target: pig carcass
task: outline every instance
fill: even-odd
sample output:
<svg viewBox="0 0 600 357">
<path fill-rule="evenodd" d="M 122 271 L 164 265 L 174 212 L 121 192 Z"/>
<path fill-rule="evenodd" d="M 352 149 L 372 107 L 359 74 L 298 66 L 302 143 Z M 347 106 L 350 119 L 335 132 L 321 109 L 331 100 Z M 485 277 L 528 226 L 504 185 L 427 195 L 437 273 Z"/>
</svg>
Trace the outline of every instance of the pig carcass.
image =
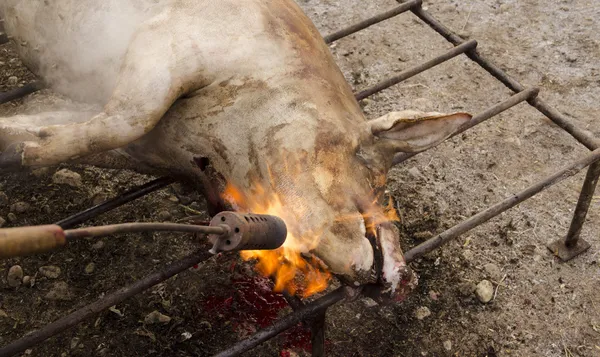
<svg viewBox="0 0 600 357">
<path fill-rule="evenodd" d="M 317 235 L 316 243 L 296 242 L 298 250 L 316 255 L 333 272 L 354 286 L 373 282 L 373 267 L 379 267 L 380 279 L 394 296 L 402 293 L 413 277 L 404 261 L 397 233 L 375 201 L 382 191 L 395 152 L 418 152 L 440 143 L 471 118 L 465 113 L 444 114 L 400 111 L 367 121 L 317 29 L 293 0 L 103 0 L 3 0 L 0 4 L 1 16 L 23 62 L 53 89 L 76 100 L 102 105 L 98 112 L 57 111 L 0 118 L 0 171 L 52 165 L 67 161 L 183 177 L 202 186 L 212 206 L 227 205 L 229 196 L 220 194 L 230 184 L 247 197 L 277 195 L 284 209 L 283 217 L 295 236 Z M 369 227 L 377 226 L 376 238 L 369 240 Z"/>
</svg>

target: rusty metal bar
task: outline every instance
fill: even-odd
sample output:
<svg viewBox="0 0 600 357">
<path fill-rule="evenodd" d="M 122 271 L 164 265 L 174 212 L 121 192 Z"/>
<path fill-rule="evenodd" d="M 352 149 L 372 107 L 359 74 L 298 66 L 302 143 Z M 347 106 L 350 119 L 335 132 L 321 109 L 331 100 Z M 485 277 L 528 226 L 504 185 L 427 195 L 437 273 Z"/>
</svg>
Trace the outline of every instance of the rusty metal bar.
<svg viewBox="0 0 600 357">
<path fill-rule="evenodd" d="M 576 212 L 574 216 L 569 230 L 566 239 L 565 243 L 568 248 L 576 245 L 581 232 L 581 228 L 584 222 L 600 176 L 600 162 L 596 162 L 589 167 L 580 195 L 576 209 Z"/>
<path fill-rule="evenodd" d="M 539 92 L 539 88 L 530 88 L 512 96 L 504 101 L 497 104 L 476 115 L 468 122 L 455 132 L 451 137 L 458 135 L 465 131 L 502 112 L 505 111 L 522 102 L 534 98 Z M 419 153 L 400 153 L 395 155 L 393 161 L 393 165 L 401 163 L 410 158 L 418 154 Z"/>
<path fill-rule="evenodd" d="M 262 343 L 274 337 L 304 320 L 327 309 L 330 306 L 344 299 L 345 295 L 345 287 L 341 287 L 331 292 L 310 303 L 303 306 L 296 311 L 287 315 L 278 321 L 273 325 L 262 330 L 250 337 L 237 343 L 228 349 L 217 354 L 215 357 L 224 357 L 237 356 L 244 352 L 248 351 Z"/>
<path fill-rule="evenodd" d="M 584 252 L 592 246 L 580 237 L 582 227 L 585 222 L 587 213 L 592 200 L 596 186 L 600 177 L 600 162 L 596 162 L 588 168 L 586 176 L 570 226 L 569 230 L 565 238 L 556 240 L 546 245 L 550 250 L 563 261 L 567 261 Z"/>
<path fill-rule="evenodd" d="M 417 258 L 438 248 L 451 240 L 507 210 L 551 186 L 575 174 L 587 166 L 600 159 L 600 149 L 597 149 L 577 160 L 573 163 L 522 191 L 473 216 L 459 224 L 420 244 L 416 247 L 408 251 L 405 255 L 406 262 L 410 262 Z"/>
<path fill-rule="evenodd" d="M 428 61 L 403 71 L 397 75 L 381 82 L 354 95 L 357 100 L 361 100 L 401 82 L 411 77 L 431 68 L 457 56 L 463 53 L 471 51 L 475 49 L 477 45 L 477 41 L 473 40 L 469 40 L 453 48 L 447 52 Z"/>
<path fill-rule="evenodd" d="M 554 123 L 567 132 L 582 144 L 592 151 L 600 147 L 600 140 L 594 137 L 590 132 L 580 128 L 574 124 L 561 113 L 547 104 L 539 98 L 535 98 L 529 103 L 546 116 L 551 119 Z"/>
<path fill-rule="evenodd" d="M 36 81 L 27 84 L 22 87 L 13 89 L 6 92 L 0 93 L 0 105 L 8 102 L 25 96 L 44 88 L 44 84 L 40 81 Z"/>
<path fill-rule="evenodd" d="M 311 331 L 311 347 L 312 357 L 325 357 L 325 329 L 326 309 L 319 313 L 312 319 L 310 327 Z"/>
<path fill-rule="evenodd" d="M 383 13 L 377 15 L 350 26 L 341 30 L 335 32 L 324 37 L 325 42 L 329 44 L 342 38 L 367 28 L 373 25 L 396 16 L 409 10 L 415 6 L 421 6 L 423 0 L 411 0 L 406 2 L 405 2 L 393 9 Z"/>
<path fill-rule="evenodd" d="M 529 101 L 530 104 L 550 119 L 557 125 L 574 137 L 577 140 L 591 150 L 600 147 L 600 140 L 596 139 L 588 132 L 579 128 L 563 115 L 538 98 L 534 98 Z M 480 66 L 514 92 L 520 92 L 525 89 L 519 82 L 512 78 L 497 66 L 481 55 L 475 50 L 465 53 L 469 58 L 480 65 Z M 430 14 L 424 10 L 419 6 L 410 8 L 413 13 L 452 44 L 457 45 L 464 43 L 464 40 L 455 34 L 442 24 Z"/>
<path fill-rule="evenodd" d="M 75 326 L 84 320 L 149 288 L 210 258 L 212 255 L 203 249 L 167 266 L 164 270 L 154 273 L 136 282 L 130 286 L 123 288 L 56 321 L 6 346 L 0 348 L 0 357 L 8 357 L 24 351 L 45 340 L 70 328 Z"/>
<path fill-rule="evenodd" d="M 71 228 L 90 219 L 94 218 L 100 215 L 150 193 L 172 184 L 175 180 L 169 177 L 163 177 L 149 182 L 145 184 L 131 189 L 115 198 L 106 201 L 100 204 L 66 218 L 56 223 L 64 229 Z"/>
</svg>

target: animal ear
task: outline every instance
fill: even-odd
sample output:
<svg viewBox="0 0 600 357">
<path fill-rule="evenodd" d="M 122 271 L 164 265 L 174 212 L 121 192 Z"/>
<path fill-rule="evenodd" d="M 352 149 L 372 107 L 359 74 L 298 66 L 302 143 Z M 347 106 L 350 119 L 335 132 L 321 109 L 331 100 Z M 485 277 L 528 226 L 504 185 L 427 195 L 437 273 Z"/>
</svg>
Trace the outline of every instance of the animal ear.
<svg viewBox="0 0 600 357">
<path fill-rule="evenodd" d="M 418 111 L 407 110 L 399 112 L 391 112 L 379 118 L 367 122 L 372 135 L 380 139 L 374 144 L 384 151 L 403 152 L 408 152 L 412 153 L 422 151 L 434 146 L 445 140 L 458 130 L 462 125 L 471 119 L 471 115 L 466 113 L 461 113 L 445 114 L 434 112 L 427 113 Z"/>
</svg>

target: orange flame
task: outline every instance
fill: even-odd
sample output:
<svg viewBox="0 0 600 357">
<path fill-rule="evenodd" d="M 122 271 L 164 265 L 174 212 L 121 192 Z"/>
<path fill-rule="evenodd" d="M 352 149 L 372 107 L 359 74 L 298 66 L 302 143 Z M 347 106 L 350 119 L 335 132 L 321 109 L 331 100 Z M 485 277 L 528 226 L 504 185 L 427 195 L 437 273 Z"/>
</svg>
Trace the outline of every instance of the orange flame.
<svg viewBox="0 0 600 357">
<path fill-rule="evenodd" d="M 315 257 L 307 261 L 300 253 L 316 248 L 320 237 L 320 232 L 308 232 L 297 238 L 294 233 L 302 230 L 296 229 L 299 222 L 293 214 L 284 208 L 278 196 L 274 194 L 269 194 L 261 185 L 254 185 L 252 197 L 248 197 L 238 190 L 232 184 L 228 184 L 223 194 L 224 198 L 242 210 L 258 214 L 274 215 L 282 218 L 288 227 L 288 236 L 283 246 L 278 249 L 269 251 L 241 251 L 241 257 L 245 260 L 257 260 L 256 269 L 263 275 L 272 277 L 275 282 L 274 291 L 279 292 L 286 291 L 292 294 L 300 293 L 304 298 L 327 289 L 331 275 Z"/>
</svg>

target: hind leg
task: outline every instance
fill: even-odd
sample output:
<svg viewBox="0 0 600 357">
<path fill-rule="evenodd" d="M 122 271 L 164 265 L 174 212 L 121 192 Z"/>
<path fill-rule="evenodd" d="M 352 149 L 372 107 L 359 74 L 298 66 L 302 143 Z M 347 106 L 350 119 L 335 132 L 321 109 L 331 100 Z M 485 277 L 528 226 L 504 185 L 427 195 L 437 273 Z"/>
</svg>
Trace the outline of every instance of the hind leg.
<svg viewBox="0 0 600 357">
<path fill-rule="evenodd" d="M 27 166 L 43 166 L 56 164 L 88 155 L 119 148 L 141 137 L 153 128 L 176 99 L 183 94 L 197 89 L 208 83 L 204 78 L 199 78 L 202 67 L 199 50 L 195 43 L 198 39 L 190 35 L 189 27 L 181 23 L 171 26 L 170 11 L 157 16 L 144 24 L 135 34 L 126 54 L 118 77 L 116 86 L 104 110 L 84 122 L 37 127 L 28 133 L 35 139 L 22 142 L 13 142 L 0 156 L 0 168 Z M 0 137 L 12 135 L 0 127 Z M 0 118 L 0 121 L 10 122 L 12 118 Z"/>
</svg>

